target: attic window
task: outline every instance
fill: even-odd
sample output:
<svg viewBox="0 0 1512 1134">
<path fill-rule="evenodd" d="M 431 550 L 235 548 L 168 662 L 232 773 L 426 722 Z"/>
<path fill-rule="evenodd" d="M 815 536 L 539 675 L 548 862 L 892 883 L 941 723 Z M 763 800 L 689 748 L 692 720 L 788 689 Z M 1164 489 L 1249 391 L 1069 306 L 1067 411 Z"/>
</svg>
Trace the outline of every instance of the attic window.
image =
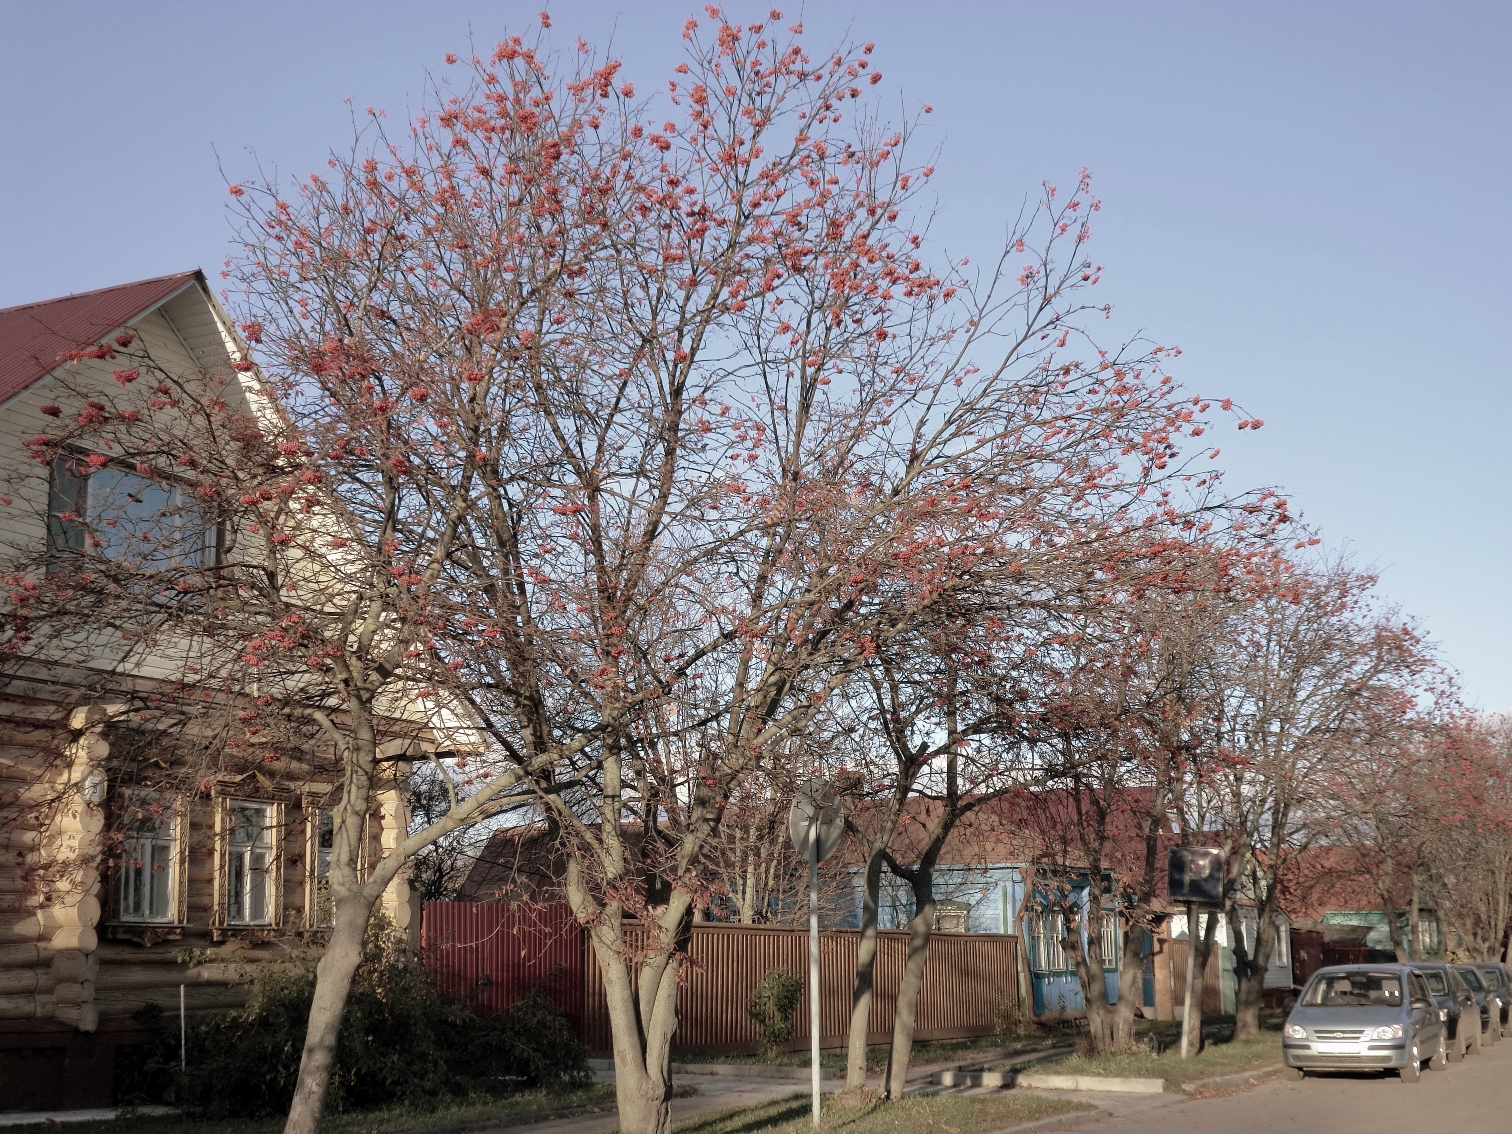
<svg viewBox="0 0 1512 1134">
<path fill-rule="evenodd" d="M 208 566 L 214 562 L 215 527 L 194 503 L 186 486 L 174 482 L 156 480 L 109 463 L 94 468 L 83 453 L 63 453 L 52 463 L 48 521 L 49 551 L 56 557 L 72 553 L 135 563 L 151 570 Z"/>
</svg>

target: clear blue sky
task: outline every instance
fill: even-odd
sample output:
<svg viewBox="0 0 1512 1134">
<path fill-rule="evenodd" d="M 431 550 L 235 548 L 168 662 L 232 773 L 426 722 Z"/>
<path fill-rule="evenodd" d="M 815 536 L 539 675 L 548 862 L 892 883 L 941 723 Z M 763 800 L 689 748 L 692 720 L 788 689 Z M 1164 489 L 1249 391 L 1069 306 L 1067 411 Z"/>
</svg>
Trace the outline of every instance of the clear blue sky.
<svg viewBox="0 0 1512 1134">
<path fill-rule="evenodd" d="M 1194 390 L 1235 396 L 1267 428 L 1221 438 L 1231 486 L 1281 485 L 1333 545 L 1382 570 L 1385 593 L 1423 621 L 1481 708 L 1512 708 L 1512 606 L 1508 599 L 1512 399 L 1508 383 L 1509 143 L 1512 137 L 1512 5 L 1492 2 L 1086 3 L 1064 0 L 985 3 L 820 0 L 802 12 L 816 44 L 850 31 L 875 43 L 887 98 L 934 105 L 923 141 L 941 146 L 937 231 L 958 254 L 990 254 L 1004 217 L 1043 179 L 1068 183 L 1087 164 L 1105 204 L 1093 246 L 1121 324 L 1185 348 L 1177 373 Z M 349 137 L 346 98 L 404 114 L 446 52 L 531 26 L 540 3 L 393 0 L 212 3 L 0 1 L 0 306 L 200 266 L 213 275 L 229 250 L 217 153 L 233 180 L 250 172 L 249 152 L 292 175 L 319 169 L 324 151 Z M 680 50 L 679 27 L 694 3 L 587 1 L 551 3 L 559 45 L 609 39 L 643 89 L 659 87 Z M 762 4 L 729 8 L 736 19 L 765 16 Z"/>
</svg>

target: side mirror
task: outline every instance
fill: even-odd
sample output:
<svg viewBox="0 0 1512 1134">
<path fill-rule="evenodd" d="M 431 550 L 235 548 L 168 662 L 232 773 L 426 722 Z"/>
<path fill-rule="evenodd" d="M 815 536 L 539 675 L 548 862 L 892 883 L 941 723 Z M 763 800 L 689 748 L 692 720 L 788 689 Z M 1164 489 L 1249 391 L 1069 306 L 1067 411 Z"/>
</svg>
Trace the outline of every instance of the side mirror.
<svg viewBox="0 0 1512 1134">
<path fill-rule="evenodd" d="M 1290 996 L 1283 1001 L 1282 1007 L 1283 1011 L 1289 1012 L 1295 1008 L 1297 1004 L 1297 996 Z"/>
<path fill-rule="evenodd" d="M 1434 1006 L 1430 1000 L 1423 998 L 1416 998 L 1411 1001 L 1410 1006 L 1413 1010 L 1431 1010 Z"/>
</svg>

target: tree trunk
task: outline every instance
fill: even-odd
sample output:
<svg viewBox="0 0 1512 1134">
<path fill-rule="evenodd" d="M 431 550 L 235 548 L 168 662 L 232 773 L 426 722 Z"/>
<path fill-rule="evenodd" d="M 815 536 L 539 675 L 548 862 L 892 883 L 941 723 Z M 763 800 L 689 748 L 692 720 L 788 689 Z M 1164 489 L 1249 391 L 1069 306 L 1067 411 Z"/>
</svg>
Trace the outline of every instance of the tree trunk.
<svg viewBox="0 0 1512 1134">
<path fill-rule="evenodd" d="M 1066 931 L 1061 945 L 1072 961 L 1083 991 L 1090 1042 L 1096 1052 L 1112 1051 L 1112 1021 L 1107 995 L 1101 944 L 1101 898 L 1089 888 L 1080 915 L 1074 919 L 1068 915 L 1064 919 Z M 1083 945 L 1082 922 L 1086 924 L 1085 945 Z"/>
<path fill-rule="evenodd" d="M 1414 869 L 1411 878 L 1411 886 L 1408 915 L 1408 922 L 1405 933 L 1405 937 L 1408 944 L 1408 960 L 1421 960 L 1421 943 L 1418 932 L 1418 924 L 1420 916 L 1420 876 L 1418 870 Z"/>
<path fill-rule="evenodd" d="M 849 1025 L 847 1063 L 847 1087 L 857 1089 L 865 1087 L 870 1009 L 873 995 L 878 939 L 879 894 L 883 852 L 879 849 L 869 858 L 864 879 L 862 919 L 858 944 L 852 1010 Z"/>
<path fill-rule="evenodd" d="M 1235 932 L 1235 948 L 1238 959 L 1235 970 L 1237 976 L 1236 999 L 1236 1022 L 1234 1039 L 1252 1038 L 1260 1034 L 1259 1012 L 1263 1002 L 1264 981 L 1276 943 L 1277 929 L 1274 912 L 1268 905 L 1263 905 L 1257 913 L 1254 954 L 1250 956 L 1244 948 L 1242 935 Z"/>
<path fill-rule="evenodd" d="M 1199 935 L 1197 924 L 1188 924 L 1188 966 L 1196 965 L 1191 982 L 1193 1003 L 1190 1008 L 1194 1019 L 1193 1037 L 1194 1044 L 1191 1054 L 1199 1054 L 1204 1048 L 1202 1025 L 1202 1006 L 1205 998 L 1206 966 L 1213 946 L 1218 916 L 1217 911 L 1208 911 L 1205 916 L 1199 911 L 1196 922 L 1203 924 Z"/>
<path fill-rule="evenodd" d="M 314 1134 L 319 1128 L 334 1062 L 345 1003 L 355 971 L 362 958 L 365 934 L 373 903 L 359 893 L 345 896 L 335 903 L 332 928 L 326 948 L 317 966 L 317 977 L 295 1090 L 285 1128 L 285 1134 Z"/>
<path fill-rule="evenodd" d="M 1117 1052 L 1134 1048 L 1136 1011 L 1142 1003 L 1144 971 L 1143 944 L 1146 916 L 1143 906 L 1139 906 L 1130 912 L 1119 956 L 1119 989 L 1117 1002 L 1110 1011 L 1110 1049 Z"/>
<path fill-rule="evenodd" d="M 617 933 L 606 927 L 591 930 L 590 937 L 602 974 L 612 1036 L 619 1129 L 626 1134 L 668 1134 L 671 1127 L 670 1043 L 675 1030 L 675 976 L 669 963 L 642 973 L 639 990 L 632 987 L 628 963 L 623 955 Z M 672 980 L 673 1020 L 671 1029 L 657 1016 L 662 1013 L 668 977 Z M 651 1012 L 642 1012 L 649 1004 Z"/>
<path fill-rule="evenodd" d="M 887 1097 L 895 1102 L 903 1097 L 917 1017 L 917 1011 L 935 913 L 935 902 L 932 890 L 932 870 L 921 864 L 912 880 L 915 899 L 915 912 L 909 923 L 909 948 L 897 998 L 894 1027 L 887 1072 Z"/>
</svg>

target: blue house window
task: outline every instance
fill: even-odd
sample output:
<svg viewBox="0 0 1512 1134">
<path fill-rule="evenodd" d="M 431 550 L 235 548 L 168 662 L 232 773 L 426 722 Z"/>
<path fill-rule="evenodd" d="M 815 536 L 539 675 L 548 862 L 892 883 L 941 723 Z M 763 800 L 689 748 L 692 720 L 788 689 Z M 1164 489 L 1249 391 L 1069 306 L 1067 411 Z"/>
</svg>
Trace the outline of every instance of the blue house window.
<svg viewBox="0 0 1512 1134">
<path fill-rule="evenodd" d="M 1034 912 L 1027 917 L 1030 968 L 1037 972 L 1060 972 L 1071 971 L 1064 948 L 1065 922 L 1063 912 Z"/>
</svg>

